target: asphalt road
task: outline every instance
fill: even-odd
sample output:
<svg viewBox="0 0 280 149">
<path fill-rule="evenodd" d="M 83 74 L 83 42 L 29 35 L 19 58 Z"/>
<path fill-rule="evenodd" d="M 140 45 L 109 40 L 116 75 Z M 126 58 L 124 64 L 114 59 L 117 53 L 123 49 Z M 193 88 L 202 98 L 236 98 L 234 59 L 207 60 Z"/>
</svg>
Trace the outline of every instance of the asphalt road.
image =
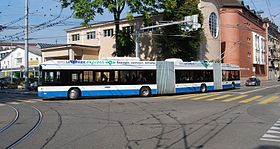
<svg viewBox="0 0 280 149">
<path fill-rule="evenodd" d="M 74 101 L 62 100 L 43 100 L 31 95 L 0 93 L 0 148 L 36 149 L 41 148 L 53 149 L 57 148 L 110 149 L 122 149 L 126 148 L 131 149 L 155 148 L 160 149 L 180 149 L 184 148 L 191 149 L 280 149 L 280 83 L 271 81 L 272 82 L 264 82 L 260 87 L 243 87 L 240 89 L 216 92 L 211 92 L 204 94 L 192 94 L 165 96 L 159 96 L 147 98 L 135 97 L 102 98 L 88 99 L 83 99 Z"/>
</svg>

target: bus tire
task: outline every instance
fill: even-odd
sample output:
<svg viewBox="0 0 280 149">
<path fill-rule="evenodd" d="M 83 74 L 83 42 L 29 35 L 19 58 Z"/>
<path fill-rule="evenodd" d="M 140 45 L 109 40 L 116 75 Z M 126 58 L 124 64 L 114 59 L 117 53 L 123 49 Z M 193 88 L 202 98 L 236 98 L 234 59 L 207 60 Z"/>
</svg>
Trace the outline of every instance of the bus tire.
<svg viewBox="0 0 280 149">
<path fill-rule="evenodd" d="M 68 99 L 73 100 L 75 100 L 79 98 L 80 94 L 80 90 L 76 88 L 73 88 L 69 90 L 68 93 Z"/>
<path fill-rule="evenodd" d="M 204 84 L 203 83 L 200 87 L 200 92 L 203 93 L 207 92 L 207 86 Z"/>
<path fill-rule="evenodd" d="M 151 96 L 151 89 L 148 87 L 142 87 L 140 90 L 140 96 L 143 97 L 147 97 Z"/>
<path fill-rule="evenodd" d="M 235 89 L 236 87 L 235 83 L 233 81 L 232 83 L 232 89 Z"/>
</svg>

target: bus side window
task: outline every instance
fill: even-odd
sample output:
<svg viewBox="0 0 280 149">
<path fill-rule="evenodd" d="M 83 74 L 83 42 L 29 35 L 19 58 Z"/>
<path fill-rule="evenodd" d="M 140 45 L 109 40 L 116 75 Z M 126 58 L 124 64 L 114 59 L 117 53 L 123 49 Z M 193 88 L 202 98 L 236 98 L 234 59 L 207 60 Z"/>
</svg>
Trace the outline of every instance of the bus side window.
<svg viewBox="0 0 280 149">
<path fill-rule="evenodd" d="M 95 76 L 94 81 L 98 83 L 102 82 L 101 81 L 101 72 L 95 72 Z"/>
<path fill-rule="evenodd" d="M 104 71 L 101 76 L 101 81 L 104 82 L 108 82 L 108 78 L 104 73 Z"/>
<path fill-rule="evenodd" d="M 137 82 L 144 83 L 148 82 L 147 81 L 146 77 L 141 73 L 139 75 L 139 79 L 138 77 Z"/>
<path fill-rule="evenodd" d="M 130 82 L 133 83 L 137 82 L 137 78 L 135 73 L 133 72 L 131 76 Z"/>
<path fill-rule="evenodd" d="M 78 74 L 74 73 L 71 75 L 71 82 L 75 83 L 78 82 Z"/>
</svg>

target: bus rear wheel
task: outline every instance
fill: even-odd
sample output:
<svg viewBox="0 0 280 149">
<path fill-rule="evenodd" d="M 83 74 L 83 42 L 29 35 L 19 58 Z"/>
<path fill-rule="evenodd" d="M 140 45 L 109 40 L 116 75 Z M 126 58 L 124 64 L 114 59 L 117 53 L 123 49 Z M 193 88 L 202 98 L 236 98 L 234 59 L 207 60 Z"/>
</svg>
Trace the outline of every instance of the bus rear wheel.
<svg viewBox="0 0 280 149">
<path fill-rule="evenodd" d="M 74 88 L 72 89 L 70 89 L 68 93 L 68 97 L 70 100 L 74 100 L 78 99 L 79 95 L 80 95 L 80 91 L 78 89 Z"/>
<path fill-rule="evenodd" d="M 142 87 L 140 90 L 140 96 L 142 97 L 146 97 L 151 96 L 151 89 L 148 87 Z"/>
<path fill-rule="evenodd" d="M 200 91 L 203 93 L 207 92 L 207 88 L 205 84 L 202 84 L 200 88 Z"/>
</svg>

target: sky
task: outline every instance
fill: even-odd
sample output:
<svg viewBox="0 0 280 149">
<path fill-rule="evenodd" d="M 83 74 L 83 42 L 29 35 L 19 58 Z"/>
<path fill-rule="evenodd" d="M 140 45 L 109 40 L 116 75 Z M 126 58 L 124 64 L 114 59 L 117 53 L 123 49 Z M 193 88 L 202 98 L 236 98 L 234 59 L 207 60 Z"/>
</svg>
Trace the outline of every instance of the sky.
<svg viewBox="0 0 280 149">
<path fill-rule="evenodd" d="M 66 32 L 63 30 L 78 26 L 79 26 L 82 20 L 71 17 L 72 12 L 69 8 L 61 10 L 61 3 L 57 0 L 29 0 L 29 13 L 30 11 L 29 19 L 30 31 L 33 33 L 29 33 L 30 43 L 49 43 L 56 44 L 54 43 L 65 44 L 66 42 Z M 1 0 L 0 7 L 0 26 L 7 26 L 9 27 L 0 32 L 0 42 L 24 42 L 24 35 L 23 31 L 24 25 L 25 0 Z M 249 5 L 251 9 L 254 9 L 258 11 L 263 11 L 262 17 L 267 17 L 271 20 L 277 25 L 280 26 L 280 0 L 244 0 L 245 5 Z M 113 15 L 107 12 L 102 15 L 98 15 L 92 23 L 109 20 L 113 20 Z M 122 17 L 126 17 L 126 11 L 122 16 Z M 10 38 L 11 35 L 14 38 Z"/>
</svg>

